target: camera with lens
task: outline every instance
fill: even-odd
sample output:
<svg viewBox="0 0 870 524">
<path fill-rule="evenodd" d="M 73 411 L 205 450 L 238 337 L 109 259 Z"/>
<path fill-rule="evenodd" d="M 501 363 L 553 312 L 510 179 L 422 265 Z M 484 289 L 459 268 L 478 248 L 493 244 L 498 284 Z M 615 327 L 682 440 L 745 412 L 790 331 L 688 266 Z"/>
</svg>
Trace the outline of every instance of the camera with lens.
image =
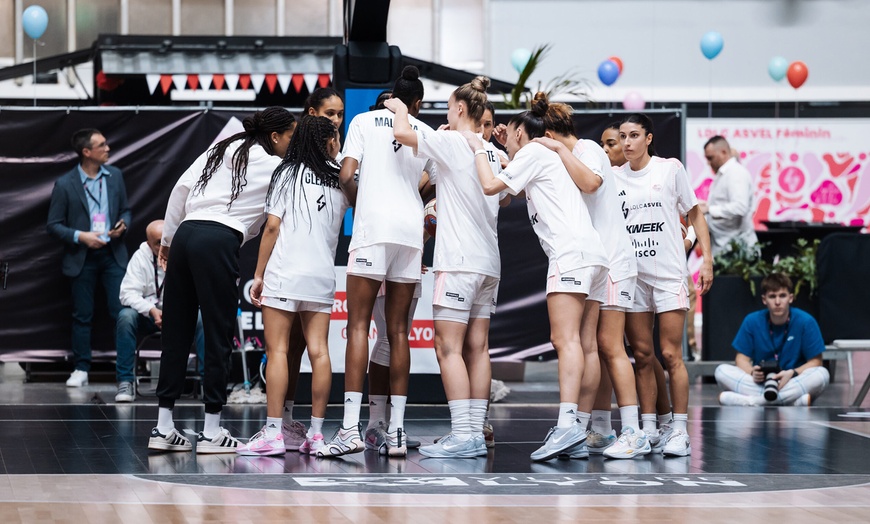
<svg viewBox="0 0 870 524">
<path fill-rule="evenodd" d="M 778 380 L 774 376 L 781 371 L 777 360 L 763 360 L 758 364 L 765 377 L 765 380 L 763 384 L 763 395 L 766 401 L 771 402 L 778 400 Z"/>
</svg>

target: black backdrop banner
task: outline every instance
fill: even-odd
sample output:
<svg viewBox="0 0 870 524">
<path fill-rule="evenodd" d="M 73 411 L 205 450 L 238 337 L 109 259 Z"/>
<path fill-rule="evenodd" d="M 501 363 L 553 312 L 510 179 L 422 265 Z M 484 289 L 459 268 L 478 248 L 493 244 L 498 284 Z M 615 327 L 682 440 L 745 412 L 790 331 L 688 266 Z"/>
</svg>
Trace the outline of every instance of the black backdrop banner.
<svg viewBox="0 0 870 524">
<path fill-rule="evenodd" d="M 144 228 L 150 221 L 162 218 L 171 189 L 184 170 L 236 119 L 242 119 L 249 111 L 231 110 L 112 108 L 62 109 L 1 108 L 0 119 L 0 265 L 8 263 L 7 289 L 0 289 L 0 360 L 28 359 L 70 350 L 70 288 L 68 279 L 61 274 L 61 245 L 46 233 L 45 226 L 53 183 L 77 162 L 68 140 L 74 131 L 88 127 L 99 129 L 107 138 L 110 148 L 110 163 L 123 171 L 133 218 L 124 240 L 131 255 L 144 239 Z M 544 289 L 547 261 L 528 222 L 524 203 L 515 202 L 500 211 L 499 238 L 502 261 L 502 273 L 497 314 L 492 318 L 490 341 L 492 358 L 507 361 L 555 357 L 549 337 Z M 661 155 L 682 158 L 683 118 L 679 111 L 658 111 L 649 113 L 656 125 L 655 142 Z M 95 350 L 113 351 L 113 335 L 105 309 L 105 300 L 97 295 L 92 344 Z M 575 117 L 578 135 L 596 140 L 608 123 L 623 117 L 620 113 L 578 113 Z M 243 246 L 240 297 L 254 270 L 259 241 L 255 240 Z M 341 234 L 335 265 L 346 266 L 349 237 Z M 426 112 L 420 118 L 435 127 L 446 121 L 444 112 Z M 247 318 L 256 319 L 253 306 L 243 299 L 240 304 Z M 252 319 L 248 335 L 263 338 Z M 431 244 L 423 258 L 431 263 Z M 505 111 L 496 120 L 503 123 L 509 116 Z"/>
</svg>

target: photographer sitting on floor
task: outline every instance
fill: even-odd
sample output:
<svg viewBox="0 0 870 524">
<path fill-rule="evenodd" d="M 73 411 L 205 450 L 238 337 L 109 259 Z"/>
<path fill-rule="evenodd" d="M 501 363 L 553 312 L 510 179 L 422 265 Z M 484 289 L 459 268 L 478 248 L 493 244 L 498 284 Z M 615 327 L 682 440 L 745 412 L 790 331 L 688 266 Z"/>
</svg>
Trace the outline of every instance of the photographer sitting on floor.
<svg viewBox="0 0 870 524">
<path fill-rule="evenodd" d="M 812 399 L 817 398 L 829 383 L 829 371 L 822 366 L 822 357 L 825 347 L 819 327 L 815 319 L 803 310 L 790 306 L 794 299 L 792 282 L 788 276 L 774 272 L 761 281 L 762 301 L 767 309 L 749 314 L 744 320 L 732 344 L 737 351 L 735 365 L 724 364 L 717 367 L 715 377 L 722 391 L 718 401 L 723 405 L 761 406 L 766 405 L 809 405 Z"/>
</svg>

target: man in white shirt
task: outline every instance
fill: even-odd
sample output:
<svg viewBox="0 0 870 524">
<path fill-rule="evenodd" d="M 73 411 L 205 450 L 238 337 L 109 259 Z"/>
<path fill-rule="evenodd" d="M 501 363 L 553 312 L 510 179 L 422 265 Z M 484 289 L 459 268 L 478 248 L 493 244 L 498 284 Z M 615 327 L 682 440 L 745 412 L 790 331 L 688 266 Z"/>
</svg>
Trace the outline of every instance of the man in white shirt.
<svg viewBox="0 0 870 524">
<path fill-rule="evenodd" d="M 748 246 L 757 245 L 757 237 L 755 233 L 753 220 L 754 208 L 754 194 L 752 177 L 746 168 L 742 166 L 732 154 L 732 150 L 726 139 L 721 136 L 715 136 L 704 145 L 705 156 L 714 173 L 714 178 L 709 190 L 708 200 L 699 202 L 700 210 L 705 213 L 710 232 L 712 244 L 712 254 L 715 256 L 726 251 L 731 241 L 736 239 Z"/>
<path fill-rule="evenodd" d="M 122 307 L 116 325 L 116 371 L 118 386 L 115 402 L 133 402 L 135 394 L 133 383 L 135 376 L 135 351 L 138 337 L 158 332 L 162 329 L 162 302 L 165 273 L 158 263 L 157 258 L 163 232 L 163 220 L 155 220 L 146 227 L 146 240 L 131 257 L 120 287 L 120 300 Z M 198 319 L 195 338 L 198 361 L 198 374 L 202 375 L 204 344 L 204 338 L 201 319 Z"/>
</svg>

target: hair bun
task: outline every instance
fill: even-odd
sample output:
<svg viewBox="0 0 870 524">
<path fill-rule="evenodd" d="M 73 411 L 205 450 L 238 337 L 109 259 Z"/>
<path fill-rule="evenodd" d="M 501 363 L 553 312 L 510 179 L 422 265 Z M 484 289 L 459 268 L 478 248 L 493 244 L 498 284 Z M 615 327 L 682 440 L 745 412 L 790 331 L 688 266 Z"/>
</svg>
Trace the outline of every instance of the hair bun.
<svg viewBox="0 0 870 524">
<path fill-rule="evenodd" d="M 420 73 L 417 67 L 408 65 L 403 68 L 401 77 L 405 80 L 414 81 L 418 80 L 420 76 Z"/>
<path fill-rule="evenodd" d="M 536 116 L 541 117 L 545 116 L 549 108 L 549 104 L 548 99 L 546 93 L 538 91 L 535 95 L 533 99 L 531 110 L 532 114 Z"/>
<path fill-rule="evenodd" d="M 490 79 L 485 76 L 476 76 L 470 83 L 472 88 L 477 91 L 484 92 L 490 87 L 491 83 Z"/>
<path fill-rule="evenodd" d="M 247 117 L 243 120 L 243 126 L 246 132 L 250 133 L 254 133 L 258 131 L 262 126 L 263 120 L 262 112 L 258 111 L 251 116 Z"/>
</svg>

